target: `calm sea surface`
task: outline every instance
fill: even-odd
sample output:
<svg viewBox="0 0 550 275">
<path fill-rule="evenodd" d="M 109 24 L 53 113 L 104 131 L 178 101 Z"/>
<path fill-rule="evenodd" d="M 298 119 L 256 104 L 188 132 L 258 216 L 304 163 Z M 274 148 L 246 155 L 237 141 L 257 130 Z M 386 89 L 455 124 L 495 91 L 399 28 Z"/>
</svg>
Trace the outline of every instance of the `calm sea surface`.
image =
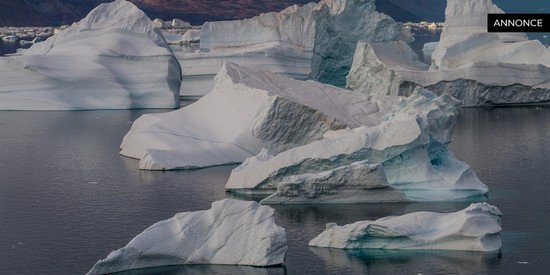
<svg viewBox="0 0 550 275">
<path fill-rule="evenodd" d="M 81 274 L 87 272 L 96 261 L 103 258 L 111 251 L 123 246 L 136 235 L 155 222 L 172 217 L 177 212 L 207 209 L 212 202 L 230 196 L 224 192 L 224 185 L 233 166 L 219 167 L 194 171 L 164 172 L 138 171 L 138 161 L 117 155 L 119 144 L 134 120 L 145 113 L 165 110 L 136 110 L 130 111 L 33 112 L 0 112 L 0 274 Z M 307 247 L 307 243 L 324 229 L 326 222 L 342 224 L 423 210 L 446 212 L 465 208 L 468 203 L 437 203 L 365 204 L 275 207 L 277 223 L 287 229 L 289 248 L 284 267 L 264 269 L 244 267 L 204 266 L 175 267 L 127 273 L 132 274 L 240 274 L 282 274 L 363 273 L 367 272 L 416 274 L 451 273 L 474 274 L 485 273 L 548 274 L 550 270 L 550 145 L 550 108 L 520 107 L 519 108 L 463 109 L 457 125 L 451 149 L 460 159 L 465 160 L 491 189 L 489 202 L 499 207 L 503 213 L 503 250 L 498 253 L 408 251 L 347 251 Z"/>
</svg>

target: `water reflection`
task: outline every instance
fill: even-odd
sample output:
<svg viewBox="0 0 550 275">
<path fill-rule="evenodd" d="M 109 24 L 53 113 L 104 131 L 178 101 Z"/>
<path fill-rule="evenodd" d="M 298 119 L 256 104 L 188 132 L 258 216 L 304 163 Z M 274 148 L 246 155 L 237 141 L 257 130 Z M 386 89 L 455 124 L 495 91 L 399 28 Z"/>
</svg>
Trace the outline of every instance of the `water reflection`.
<svg viewBox="0 0 550 275">
<path fill-rule="evenodd" d="M 235 274 L 252 275 L 273 275 L 286 274 L 286 268 L 283 266 L 270 267 L 264 268 L 245 266 L 214 265 L 213 265 L 183 265 L 179 266 L 172 266 L 155 268 L 151 268 L 114 273 L 120 275 L 151 275 L 155 274 L 170 275 L 202 274 L 210 274 L 231 275 Z"/>
<path fill-rule="evenodd" d="M 406 270 L 411 273 L 419 274 L 422 273 L 432 274 L 436 273 L 441 274 L 474 273 L 486 271 L 491 266 L 499 265 L 502 257 L 500 252 L 485 253 L 481 252 L 459 251 L 405 250 L 370 250 L 366 249 L 352 250 L 347 250 L 311 247 L 310 251 L 327 263 L 333 266 L 339 266 L 347 268 L 351 266 L 356 270 L 360 270 L 364 273 L 368 272 L 379 273 L 400 273 Z"/>
<path fill-rule="evenodd" d="M 131 126 L 128 122 L 154 110 L 127 111 L 51 112 L 0 112 L 0 221 L 0 274 L 56 274 L 83 274 L 111 251 L 124 246 L 134 237 L 155 222 L 169 218 L 178 212 L 208 209 L 212 202 L 230 196 L 223 189 L 233 166 L 220 167 L 191 171 L 162 172 L 137 170 L 139 161 L 118 156 L 120 142 Z M 487 272 L 529 274 L 548 273 L 550 267 L 546 258 L 550 236 L 547 231 L 550 225 L 546 212 L 549 207 L 550 179 L 550 108 L 524 107 L 520 108 L 462 109 L 450 148 L 457 157 L 468 163 L 490 189 L 489 201 L 503 212 L 503 242 L 502 255 L 454 252 L 385 252 L 316 250 L 308 246 L 309 241 L 322 232 L 328 222 L 343 224 L 420 211 L 449 212 L 460 210 L 468 206 L 470 202 L 324 205 L 274 205 L 276 222 L 286 230 L 289 248 L 284 267 L 266 270 L 242 267 L 198 266 L 172 267 L 164 269 L 147 270 L 146 274 L 257 273 L 326 274 L 355 274 L 374 271 L 378 273 L 451 273 L 474 274 Z"/>
</svg>

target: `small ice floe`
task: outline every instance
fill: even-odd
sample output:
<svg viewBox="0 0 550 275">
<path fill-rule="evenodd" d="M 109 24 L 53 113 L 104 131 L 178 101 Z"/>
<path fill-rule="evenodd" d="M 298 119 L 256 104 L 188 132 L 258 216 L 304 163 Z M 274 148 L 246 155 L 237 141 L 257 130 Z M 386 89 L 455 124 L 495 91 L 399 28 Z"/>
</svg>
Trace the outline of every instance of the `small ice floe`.
<svg viewBox="0 0 550 275">
<path fill-rule="evenodd" d="M 339 226 L 334 223 L 327 224 L 325 231 L 311 241 L 310 246 L 346 249 L 411 249 L 481 251 L 498 251 L 502 245 L 500 234 L 501 229 L 500 220 L 502 214 L 497 207 L 484 203 L 476 203 L 461 211 L 450 213 L 417 212 L 399 216 L 386 217 L 375 221 L 360 221 L 355 223 Z"/>
<path fill-rule="evenodd" d="M 153 267 L 189 264 L 220 264 L 229 265 L 268 266 L 279 265 L 283 263 L 287 251 L 286 234 L 285 229 L 275 224 L 273 208 L 251 201 L 244 201 L 232 199 L 226 199 L 212 203 L 211 209 L 200 211 L 178 213 L 172 218 L 157 223 L 148 228 L 129 242 L 125 247 L 112 252 L 104 259 L 97 262 L 87 274 L 108 274 L 121 271 Z"/>
</svg>

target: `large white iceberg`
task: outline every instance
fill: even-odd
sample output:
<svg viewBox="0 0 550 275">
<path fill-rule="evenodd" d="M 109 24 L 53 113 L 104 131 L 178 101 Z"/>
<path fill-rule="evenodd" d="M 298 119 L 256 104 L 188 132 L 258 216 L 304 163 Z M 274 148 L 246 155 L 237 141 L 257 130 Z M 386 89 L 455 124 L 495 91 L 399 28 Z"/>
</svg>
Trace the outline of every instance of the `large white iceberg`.
<svg viewBox="0 0 550 275">
<path fill-rule="evenodd" d="M 298 79 L 308 79 L 311 69 L 311 62 L 313 43 L 315 32 L 314 10 L 316 5 L 312 3 L 301 7 L 297 5 L 291 6 L 280 12 L 272 12 L 260 15 L 249 19 L 230 21 L 207 22 L 202 26 L 200 34 L 200 51 L 189 53 L 175 53 L 182 64 L 183 80 L 181 88 L 181 95 L 188 97 L 199 97 L 211 91 L 214 85 L 214 77 L 219 70 L 223 62 L 232 62 L 263 70 L 267 70 Z"/>
<path fill-rule="evenodd" d="M 258 69 L 270 71 L 297 79 L 306 79 L 311 78 L 326 83 L 344 86 L 346 76 L 352 63 L 352 59 L 356 43 L 360 40 L 383 42 L 402 39 L 408 41 L 412 39 L 411 33 L 388 16 L 375 11 L 374 0 L 349 1 L 341 0 L 323 0 L 316 4 L 312 3 L 303 6 L 293 5 L 278 13 L 274 12 L 263 14 L 246 20 L 208 22 L 203 25 L 200 36 L 200 51 L 189 53 L 177 53 L 178 60 L 182 61 L 183 81 L 181 88 L 181 95 L 193 97 L 204 95 L 213 88 L 213 78 L 223 62 L 232 62 Z"/>
<path fill-rule="evenodd" d="M 145 14 L 131 3 L 124 0 L 118 0 L 111 3 L 102 4 L 90 12 L 84 19 L 43 42 L 36 44 L 19 56 L 0 58 L 0 110 L 57 110 L 155 108 L 172 108 L 180 106 L 178 97 L 181 80 L 181 71 L 179 63 L 162 37 Z"/>
<path fill-rule="evenodd" d="M 501 11 L 488 0 L 473 0 L 461 1 L 449 0 L 446 12 L 446 23 L 439 41 L 431 55 L 431 67 L 419 61 L 417 56 L 408 45 L 400 41 L 385 43 L 358 43 L 351 70 L 347 78 L 347 87 L 357 92 L 370 94 L 409 95 L 416 86 L 422 86 L 438 94 L 447 93 L 462 101 L 465 106 L 535 103 L 550 103 L 550 50 L 537 40 L 527 40 L 523 34 L 486 33 L 486 13 Z"/>
<path fill-rule="evenodd" d="M 441 63 L 448 48 L 457 43 L 462 44 L 472 36 L 477 37 L 497 37 L 499 41 L 509 43 L 527 41 L 527 37 L 522 33 L 487 33 L 487 13 L 504 13 L 504 11 L 497 6 L 493 4 L 492 0 L 448 0 L 445 12 L 445 24 L 438 44 L 432 56 L 433 64 L 433 68 L 444 67 Z M 495 49 L 490 50 L 486 49 L 476 49 L 477 53 L 485 52 L 486 56 L 480 55 L 475 58 L 482 58 L 495 63 L 494 57 L 500 55 L 504 49 Z M 470 60 L 461 60 L 462 64 L 466 64 Z M 535 43 L 534 41 L 526 44 L 519 44 L 526 46 Z M 515 56 L 507 56 L 511 59 Z M 456 50 L 461 50 L 460 47 Z"/>
<path fill-rule="evenodd" d="M 387 217 L 374 221 L 362 221 L 337 227 L 335 223 L 328 223 L 325 231 L 310 241 L 309 246 L 328 247 L 344 249 L 391 249 L 448 250 L 479 251 L 498 251 L 502 245 L 500 234 L 501 229 L 500 220 L 502 214 L 499 209 L 486 203 L 476 203 L 461 211 L 450 213 L 417 212 L 399 216 Z"/>
<path fill-rule="evenodd" d="M 396 22 L 389 16 L 376 11 L 375 0 L 322 0 L 317 7 L 320 11 L 316 19 L 316 28 L 313 52 L 311 79 L 342 87 L 346 85 L 346 77 L 351 67 L 355 49 L 358 41 L 377 42 L 386 42 L 400 40 L 409 42 L 413 40 L 412 35 L 408 29 L 403 28 L 402 24 Z"/>
<path fill-rule="evenodd" d="M 111 253 L 104 259 L 97 262 L 87 274 L 105 274 L 135 269 L 175 265 L 192 264 L 208 264 L 266 266 L 279 265 L 283 263 L 287 249 L 285 230 L 274 222 L 274 210 L 267 206 L 263 206 L 255 202 L 230 199 L 213 202 L 211 210 L 178 213 L 172 218 L 154 224 L 135 237 L 124 247 Z"/>
<path fill-rule="evenodd" d="M 215 80 L 215 88 L 208 94 L 189 106 L 169 113 L 144 115 L 134 122 L 130 131 L 124 138 L 121 147 L 121 155 L 141 159 L 140 168 L 152 170 L 187 169 L 242 162 L 247 158 L 257 155 L 264 148 L 277 152 L 305 144 L 322 138 L 326 131 L 358 126 L 379 124 L 383 117 L 399 100 L 395 98 L 383 97 L 379 100 L 372 100 L 368 97 L 331 86 L 309 81 L 299 81 L 272 73 L 244 67 L 231 63 L 224 63 Z"/>
<path fill-rule="evenodd" d="M 377 114 L 385 114 L 377 124 L 367 124 L 354 128 L 349 128 L 325 133 L 322 139 L 278 153 L 270 153 L 267 149 L 257 156 L 249 158 L 232 172 L 226 186 L 227 190 L 237 193 L 274 193 L 261 202 L 270 204 L 293 203 L 311 203 L 326 202 L 335 203 L 358 202 L 415 201 L 436 201 L 461 200 L 481 196 L 487 193 L 487 188 L 471 170 L 468 165 L 454 158 L 447 148 L 457 114 L 457 102 L 449 96 L 436 97 L 428 91 L 417 88 L 409 98 L 395 97 L 386 97 L 395 100 L 392 108 L 383 108 L 378 104 Z"/>
</svg>

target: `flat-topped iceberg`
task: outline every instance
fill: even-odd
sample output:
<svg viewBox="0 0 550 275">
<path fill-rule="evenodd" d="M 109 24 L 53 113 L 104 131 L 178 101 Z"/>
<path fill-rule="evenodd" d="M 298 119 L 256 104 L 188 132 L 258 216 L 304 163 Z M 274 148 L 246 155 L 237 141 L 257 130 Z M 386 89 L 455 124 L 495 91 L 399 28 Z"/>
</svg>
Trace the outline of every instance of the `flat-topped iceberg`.
<svg viewBox="0 0 550 275">
<path fill-rule="evenodd" d="M 325 132 L 344 128 L 378 124 L 400 99 L 383 96 L 378 100 L 331 86 L 315 82 L 295 80 L 272 73 L 244 67 L 231 63 L 224 63 L 215 80 L 215 87 L 211 92 L 192 105 L 169 113 L 144 115 L 134 122 L 130 131 L 124 138 L 121 147 L 121 155 L 141 159 L 140 168 L 151 170 L 189 169 L 242 162 L 247 158 L 259 154 L 263 148 L 278 152 L 309 143 L 322 138 Z"/>
<path fill-rule="evenodd" d="M 124 247 L 111 253 L 104 259 L 97 262 L 87 274 L 108 274 L 127 270 L 174 265 L 195 264 L 206 264 L 268 266 L 279 265 L 283 263 L 287 249 L 285 230 L 274 222 L 274 210 L 267 206 L 263 206 L 255 202 L 230 199 L 213 202 L 210 210 L 178 213 L 172 218 L 156 223 L 135 237 Z"/>
<path fill-rule="evenodd" d="M 346 249 L 396 249 L 441 250 L 486 251 L 498 251 L 502 245 L 500 234 L 501 229 L 500 220 L 502 214 L 499 209 L 486 203 L 476 203 L 461 211 L 450 213 L 417 212 L 399 216 L 387 217 L 374 221 L 360 221 L 355 223 L 339 226 L 334 223 L 327 224 L 326 230 L 309 242 L 310 246 Z"/>
<path fill-rule="evenodd" d="M 175 53 L 182 64 L 183 80 L 181 88 L 181 96 L 194 97 L 202 96 L 211 91 L 214 85 L 214 77 L 219 70 L 223 62 L 232 62 L 262 70 L 266 70 L 298 79 L 308 79 L 311 69 L 311 62 L 313 43 L 315 32 L 315 3 L 302 6 L 295 5 L 287 8 L 280 12 L 271 12 L 248 19 L 231 21 L 208 22 L 203 25 L 200 32 L 200 51 L 189 53 Z"/>
<path fill-rule="evenodd" d="M 315 11 L 316 4 L 312 3 L 303 6 L 293 5 L 279 12 L 271 12 L 259 15 L 249 19 L 230 21 L 207 22 L 202 26 L 201 41 L 201 48 L 210 49 L 217 49 L 269 44 L 281 45 L 307 49 L 313 48 L 315 21 Z"/>
<path fill-rule="evenodd" d="M 352 59 L 356 43 L 360 40 L 379 42 L 392 41 L 402 39 L 408 41 L 412 40 L 411 33 L 388 16 L 375 11 L 374 0 L 349 1 L 335 0 L 323 0 L 316 4 L 312 3 L 302 6 L 294 5 L 279 12 L 266 13 L 249 19 L 230 21 L 208 22 L 203 25 L 200 36 L 201 43 L 199 52 L 177 54 L 178 60 L 182 61 L 183 73 L 182 96 L 202 96 L 213 88 L 213 78 L 223 62 L 232 62 L 262 70 L 267 70 L 297 79 L 313 79 L 325 83 L 344 86 L 346 76 L 352 63 Z"/>
<path fill-rule="evenodd" d="M 436 97 L 428 91 L 417 88 L 409 98 L 395 97 L 387 97 L 397 101 L 392 108 L 381 108 L 377 111 L 386 114 L 375 124 L 365 124 L 358 127 L 326 132 L 321 139 L 277 153 L 263 152 L 257 156 L 249 158 L 238 167 L 233 170 L 226 185 L 227 190 L 237 193 L 274 193 L 261 201 L 268 204 L 329 202 L 334 203 L 404 201 L 438 201 L 461 200 L 482 196 L 487 193 L 487 188 L 471 170 L 468 165 L 454 158 L 447 148 L 457 114 L 457 102 L 449 96 Z"/>
<path fill-rule="evenodd" d="M 19 56 L 0 58 L 0 110 L 58 110 L 103 109 L 158 108 L 173 108 L 179 106 L 178 94 L 181 81 L 181 70 L 178 62 L 162 37 L 152 25 L 151 21 L 144 13 L 131 3 L 124 0 L 118 0 L 111 3 L 101 4 L 79 22 L 44 41 L 36 44 Z"/>
<path fill-rule="evenodd" d="M 462 101 L 465 106 L 501 105 L 535 103 L 550 103 L 550 50 L 537 40 L 527 40 L 523 34 L 514 34 L 486 33 L 486 13 L 491 12 L 503 12 L 487 0 L 479 1 L 475 0 L 461 1 L 449 0 L 446 12 L 446 23 L 439 42 L 435 45 L 435 49 L 431 55 L 431 66 L 422 63 L 409 46 L 402 42 L 376 43 L 358 43 L 351 70 L 347 78 L 347 88 L 361 93 L 370 94 L 409 95 L 416 86 L 424 87 L 438 94 L 447 93 Z M 426 46 L 428 53 L 434 44 Z"/>
</svg>

